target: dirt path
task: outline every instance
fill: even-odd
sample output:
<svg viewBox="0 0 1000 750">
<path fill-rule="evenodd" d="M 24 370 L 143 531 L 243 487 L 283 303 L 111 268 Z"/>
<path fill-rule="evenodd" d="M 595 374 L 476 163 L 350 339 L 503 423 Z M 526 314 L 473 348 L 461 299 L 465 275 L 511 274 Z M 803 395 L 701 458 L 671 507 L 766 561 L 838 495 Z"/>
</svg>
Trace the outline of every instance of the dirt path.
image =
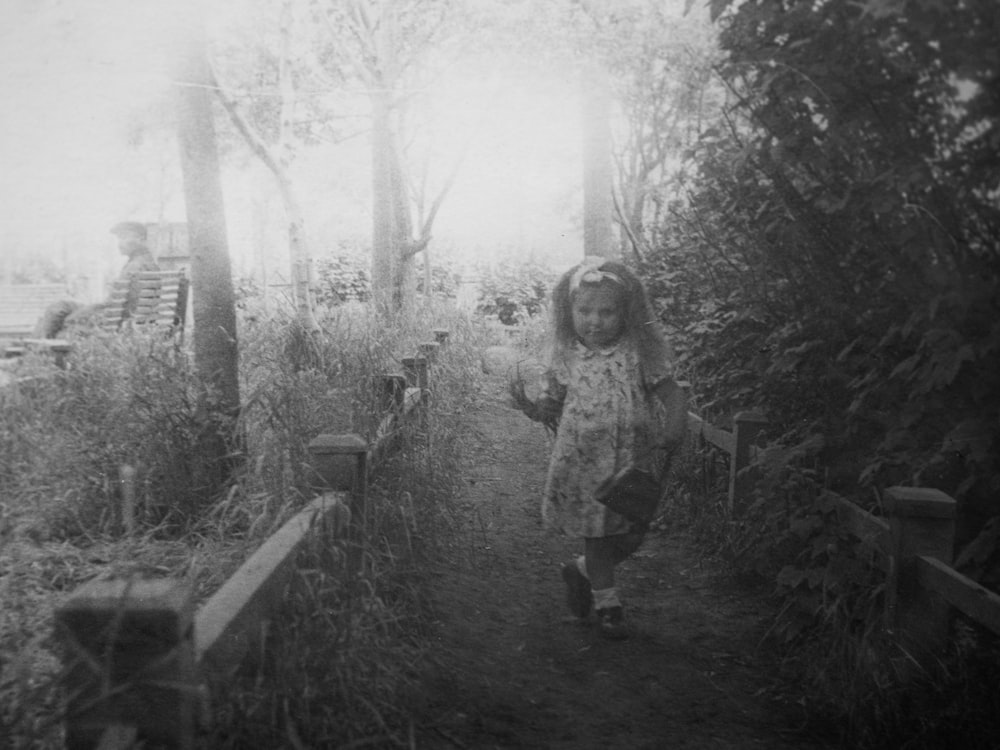
<svg viewBox="0 0 1000 750">
<path fill-rule="evenodd" d="M 765 604 L 725 580 L 712 562 L 701 558 L 682 529 L 649 537 L 637 555 L 622 567 L 620 583 L 633 636 L 623 643 L 601 640 L 592 624 L 580 624 L 566 609 L 559 564 L 577 552 L 574 540 L 550 538 L 541 532 L 539 503 L 549 446 L 544 430 L 505 406 L 499 382 L 476 417 L 476 438 L 467 455 L 462 506 L 467 532 L 451 551 L 451 559 L 435 574 L 433 603 L 437 616 L 433 674 L 429 675 L 427 715 L 420 720 L 418 748 L 809 748 L 822 746 L 797 732 L 798 712 L 794 701 L 777 699 L 780 689 L 766 658 L 756 647 L 767 625 Z"/>
</svg>

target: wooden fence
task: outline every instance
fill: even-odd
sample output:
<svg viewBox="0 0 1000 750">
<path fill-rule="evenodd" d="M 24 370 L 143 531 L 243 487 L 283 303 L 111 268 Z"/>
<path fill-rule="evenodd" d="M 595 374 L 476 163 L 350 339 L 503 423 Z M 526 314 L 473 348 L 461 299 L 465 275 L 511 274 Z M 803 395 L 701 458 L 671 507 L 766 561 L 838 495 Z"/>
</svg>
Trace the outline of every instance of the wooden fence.
<svg viewBox="0 0 1000 750">
<path fill-rule="evenodd" d="M 448 340 L 448 331 L 434 330 L 435 339 L 419 345 L 419 353 L 403 359 L 404 373 L 383 375 L 381 404 L 385 411 L 371 443 L 354 434 L 316 436 L 309 445 L 318 496 L 263 543 L 203 605 L 195 609 L 189 584 L 176 579 L 138 580 L 96 580 L 83 585 L 56 611 L 56 629 L 65 653 L 66 747 L 72 750 L 122 750 L 142 741 L 169 748 L 193 748 L 196 725 L 208 721 L 209 684 L 223 684 L 247 656 L 262 647 L 267 624 L 294 580 L 298 552 L 316 538 L 326 543 L 360 538 L 367 513 L 368 475 L 394 446 L 407 422 L 424 419 L 433 362 Z M 347 566 L 358 561 L 348 553 Z"/>
<path fill-rule="evenodd" d="M 889 487 L 883 493 L 883 516 L 877 516 L 843 497 L 832 495 L 839 522 L 871 548 L 873 561 L 886 575 L 886 607 L 887 623 L 899 637 L 901 645 L 918 658 L 936 653 L 946 644 L 952 607 L 994 633 L 1000 636 L 1000 596 L 953 569 L 950 564 L 953 558 L 956 508 L 955 500 L 935 488 Z M 754 444 L 767 421 L 755 411 L 735 414 L 733 431 L 727 431 L 710 424 L 697 415 L 689 413 L 689 428 L 697 437 L 729 454 L 730 474 L 727 502 L 730 512 L 736 513 L 752 493 L 755 480 L 752 470 L 758 451 Z"/>
</svg>

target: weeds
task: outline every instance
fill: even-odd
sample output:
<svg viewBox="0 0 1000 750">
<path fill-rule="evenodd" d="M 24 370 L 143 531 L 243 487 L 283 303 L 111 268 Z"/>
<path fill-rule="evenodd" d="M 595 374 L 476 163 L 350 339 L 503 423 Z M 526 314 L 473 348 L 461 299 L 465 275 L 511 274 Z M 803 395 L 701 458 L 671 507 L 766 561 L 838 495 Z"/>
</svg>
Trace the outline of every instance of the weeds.
<svg viewBox="0 0 1000 750">
<path fill-rule="evenodd" d="M 23 381 L 2 391 L 0 428 L 0 582 L 0 735 L 13 747 L 60 747 L 59 663 L 51 631 L 54 607 L 79 584 L 98 576 L 176 576 L 194 582 L 198 600 L 206 598 L 268 536 L 315 495 L 306 446 L 319 432 L 354 432 L 370 440 L 377 424 L 381 374 L 401 371 L 400 357 L 411 353 L 437 327 L 452 333 L 446 351 L 432 366 L 429 414 L 402 442 L 402 450 L 375 476 L 361 572 L 350 582 L 332 568 L 303 575 L 308 585 L 289 599 L 288 610 L 302 615 L 283 619 L 275 632 L 282 663 L 335 666 L 321 681 L 301 694 L 254 680 L 241 683 L 233 708 L 221 710 L 217 730 L 225 735 L 225 715 L 252 726 L 278 718 L 290 728 L 309 723 L 312 711 L 327 712 L 337 726 L 355 723 L 350 736 L 384 732 L 398 719 L 387 696 L 406 691 L 408 666 L 420 651 L 415 616 L 421 608 L 418 558 L 434 551 L 436 528 L 447 525 L 460 441 L 454 426 L 475 397 L 483 332 L 453 310 L 422 308 L 390 325 L 359 306 L 345 305 L 322 314 L 323 335 L 304 335 L 289 318 L 244 317 L 240 329 L 242 413 L 233 430 L 244 436 L 245 454 L 226 485 L 213 489 L 202 480 L 209 472 L 196 445 L 205 405 L 187 353 L 167 343 L 137 336 L 94 336 L 78 340 L 67 371 L 29 357 L 18 366 Z M 135 476 L 135 530 L 126 533 L 122 477 Z M 291 657 L 297 640 L 320 643 L 323 652 Z M 314 692 L 329 700 L 332 710 L 308 702 Z"/>
<path fill-rule="evenodd" d="M 462 440 L 461 415 L 477 396 L 479 338 L 473 327 L 459 317 L 434 320 L 452 333 L 449 342 L 432 366 L 430 399 L 426 416 L 408 427 L 398 447 L 375 472 L 361 540 L 314 544 L 302 562 L 298 584 L 287 596 L 263 660 L 226 691 L 230 697 L 218 708 L 213 732 L 204 740 L 206 747 L 232 748 L 266 746 L 410 746 L 412 708 L 421 701 L 419 681 L 423 659 L 424 563 L 434 556 L 451 522 L 451 502 L 458 488 L 458 462 Z"/>
</svg>

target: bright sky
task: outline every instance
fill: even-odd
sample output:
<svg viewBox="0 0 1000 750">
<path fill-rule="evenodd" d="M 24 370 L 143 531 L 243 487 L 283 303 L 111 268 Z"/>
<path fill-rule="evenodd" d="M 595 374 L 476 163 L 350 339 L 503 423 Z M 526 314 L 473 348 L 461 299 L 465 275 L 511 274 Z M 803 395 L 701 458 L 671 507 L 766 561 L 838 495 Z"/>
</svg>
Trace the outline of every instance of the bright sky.
<svg viewBox="0 0 1000 750">
<path fill-rule="evenodd" d="M 108 227 L 121 219 L 183 221 L 176 169 L 170 147 L 129 148 L 128 139 L 135 113 L 167 101 L 166 63 L 171 46 L 162 33 L 171 26 L 162 9 L 165 4 L 154 0 L 5 0 L 0 5 L 0 187 L 0 260 L 8 265 L 34 253 L 59 258 L 61 248 L 78 272 L 113 271 L 120 265 Z M 576 252 L 581 242 L 569 218 L 579 200 L 580 165 L 578 112 L 571 83 L 535 76 L 531 79 L 499 81 L 498 106 L 492 109 L 436 224 L 435 239 L 472 253 L 512 246 L 549 256 Z M 479 115 L 480 82 L 455 77 L 434 97 L 441 115 L 441 163 L 464 141 L 460 126 Z M 316 233 L 367 233 L 370 221 L 367 207 L 309 189 L 306 221 Z M 267 181 L 229 178 L 225 185 L 231 249 L 237 268 L 252 263 L 250 220 L 255 212 L 250 187 Z M 367 140 L 358 137 L 343 158 L 367 166 Z M 329 205 L 341 205 L 340 216 L 330 217 Z M 337 165 L 324 165 L 318 172 L 336 173 Z"/>
</svg>

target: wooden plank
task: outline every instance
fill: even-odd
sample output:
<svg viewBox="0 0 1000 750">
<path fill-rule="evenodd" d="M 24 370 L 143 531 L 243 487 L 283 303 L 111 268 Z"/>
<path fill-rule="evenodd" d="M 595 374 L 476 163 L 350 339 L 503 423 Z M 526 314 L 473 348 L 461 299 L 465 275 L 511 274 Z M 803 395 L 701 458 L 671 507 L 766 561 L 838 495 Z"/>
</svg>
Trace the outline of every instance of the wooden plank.
<svg viewBox="0 0 1000 750">
<path fill-rule="evenodd" d="M 135 299 L 135 310 L 130 317 L 131 323 L 168 327 L 172 327 L 178 324 L 183 327 L 186 303 L 187 281 L 182 271 L 146 271 L 135 275 L 138 295 Z M 129 293 L 132 281 L 124 279 L 120 279 L 115 282 L 103 322 L 105 328 L 117 327 L 122 319 L 124 306 L 129 297 Z"/>
<path fill-rule="evenodd" d="M 57 302 L 70 299 L 67 287 L 63 284 L 2 284 L 0 288 L 0 336 L 6 338 L 30 336 L 48 307 Z"/>
<path fill-rule="evenodd" d="M 736 443 L 734 434 L 704 422 L 702 430 L 702 437 L 707 441 L 732 455 L 735 451 Z"/>
<path fill-rule="evenodd" d="M 370 448 L 370 460 L 368 464 L 369 470 L 373 469 L 383 458 L 399 435 L 402 422 L 421 404 L 422 393 L 420 388 L 414 387 L 407 387 L 404 392 L 402 405 L 398 411 L 387 414 L 381 421 L 377 429 Z"/>
<path fill-rule="evenodd" d="M 709 423 L 699 416 L 689 411 L 688 418 L 689 431 L 701 437 L 708 442 L 732 455 L 735 450 L 735 437 L 733 433 L 717 427 Z"/>
<path fill-rule="evenodd" d="M 935 558 L 927 556 L 917 556 L 916 560 L 917 576 L 922 586 L 940 595 L 945 601 L 994 633 L 1000 636 L 1000 596 L 958 572 L 946 564 Z"/>
<path fill-rule="evenodd" d="M 202 668 L 225 674 L 235 669 L 248 649 L 259 643 L 263 635 L 264 622 L 272 615 L 292 580 L 297 553 L 302 549 L 312 529 L 328 518 L 334 522 L 338 534 L 346 525 L 349 499 L 347 493 L 327 493 L 317 498 L 264 542 L 198 611 L 195 616 L 194 641 L 195 661 Z"/>
<path fill-rule="evenodd" d="M 886 546 L 889 533 L 889 525 L 887 521 L 872 514 L 846 498 L 831 494 L 831 498 L 834 502 L 839 522 L 870 547 L 876 553 L 871 561 L 887 573 L 891 563 L 886 554 Z"/>
<path fill-rule="evenodd" d="M 885 496 L 886 514 L 910 517 L 951 519 L 955 517 L 957 505 L 954 499 L 943 492 L 934 488 L 893 486 L 886 489 Z"/>
</svg>

